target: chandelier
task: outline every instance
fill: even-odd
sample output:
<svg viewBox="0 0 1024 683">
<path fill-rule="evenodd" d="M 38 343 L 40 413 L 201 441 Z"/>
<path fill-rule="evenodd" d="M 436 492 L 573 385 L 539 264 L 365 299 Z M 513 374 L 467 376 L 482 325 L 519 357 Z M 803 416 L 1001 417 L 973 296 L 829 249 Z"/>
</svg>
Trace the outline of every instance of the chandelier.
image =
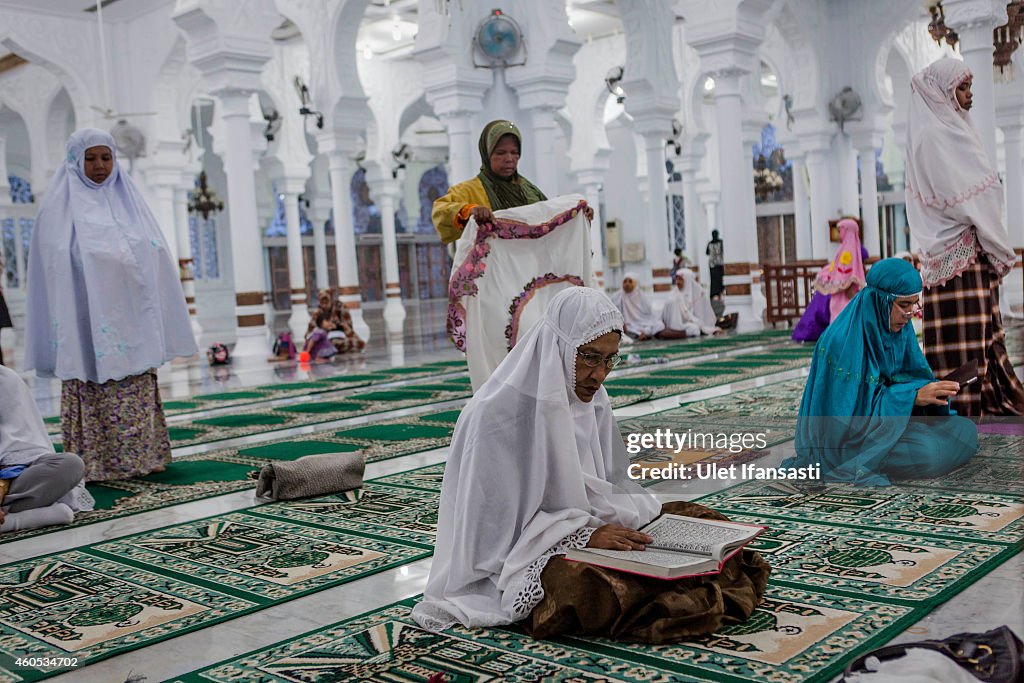
<svg viewBox="0 0 1024 683">
<path fill-rule="evenodd" d="M 207 183 L 207 179 L 205 171 L 200 171 L 198 188 L 192 193 L 192 197 L 188 205 L 188 212 L 201 214 L 204 220 L 208 220 L 210 213 L 221 212 L 224 208 L 224 203 L 219 197 L 214 189 L 208 187 Z"/>
<path fill-rule="evenodd" d="M 1007 4 L 1008 23 L 993 30 L 994 53 L 994 65 L 998 70 L 1002 78 L 1012 78 L 1012 55 L 1024 40 L 1024 0 L 1017 0 Z"/>
<path fill-rule="evenodd" d="M 931 21 L 928 26 L 928 31 L 931 36 L 940 47 L 944 39 L 952 48 L 955 48 L 959 40 L 958 34 L 945 25 L 944 11 L 941 2 L 936 2 L 928 7 L 931 17 Z"/>
<path fill-rule="evenodd" d="M 1013 0 L 1006 5 L 1008 19 L 1007 23 L 993 30 L 993 63 L 1002 78 L 1012 77 L 1012 55 L 1024 41 L 1024 0 Z M 951 47 L 956 48 L 959 41 L 958 34 L 945 25 L 944 12 L 941 1 L 929 3 L 928 8 L 931 19 L 927 31 L 940 47 L 944 41 Z"/>
</svg>

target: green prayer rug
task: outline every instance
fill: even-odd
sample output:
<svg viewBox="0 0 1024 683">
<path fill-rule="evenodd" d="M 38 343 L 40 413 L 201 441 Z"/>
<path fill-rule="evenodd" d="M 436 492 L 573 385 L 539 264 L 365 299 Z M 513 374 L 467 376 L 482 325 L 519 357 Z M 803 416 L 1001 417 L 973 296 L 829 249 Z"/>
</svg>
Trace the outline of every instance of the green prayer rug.
<svg viewBox="0 0 1024 683">
<path fill-rule="evenodd" d="M 899 533 L 959 539 L 975 539 L 993 543 L 1019 544 L 1024 536 L 1024 505 L 1016 495 L 957 492 L 904 484 L 887 487 L 857 487 L 845 484 L 795 483 L 780 481 L 749 481 L 701 498 L 699 502 L 728 515 L 735 512 L 755 515 L 768 519 L 783 518 L 844 527 L 866 525 Z"/>
<path fill-rule="evenodd" d="M 341 454 L 361 450 L 369 463 L 448 446 L 459 410 L 446 410 L 438 412 L 399 418 L 341 431 L 329 430 L 267 442 L 259 445 L 218 449 L 207 453 L 175 458 L 163 472 L 132 480 L 122 480 L 88 484 L 87 488 L 97 501 L 95 510 L 77 513 L 71 526 L 81 526 L 238 491 L 254 490 L 255 482 L 248 476 L 267 464 L 314 454 L 335 453 Z M 63 530 L 70 527 L 61 526 L 4 534 L 0 543 L 4 543 Z"/>
<path fill-rule="evenodd" d="M 330 422 L 342 419 L 460 399 L 467 399 L 471 393 L 469 387 L 459 382 L 451 385 L 432 385 L 431 389 L 413 386 L 383 390 L 372 390 L 346 394 L 342 400 L 300 402 L 275 408 L 251 409 L 242 408 L 237 412 L 179 423 L 169 428 L 172 448 L 208 443 L 306 425 Z"/>
<path fill-rule="evenodd" d="M 555 682 L 600 681 L 628 683 L 675 681 L 734 683 L 742 681 L 811 682 L 826 681 L 840 671 L 849 655 L 886 642 L 917 617 L 912 608 L 853 598 L 835 598 L 814 592 L 772 587 L 762 605 L 747 622 L 689 642 L 661 646 L 615 642 L 606 639 L 565 637 L 549 641 L 534 640 L 517 628 L 468 629 L 458 626 L 437 633 L 421 629 L 409 615 L 417 599 L 404 600 L 171 680 L 181 683 L 222 683 L 259 680 L 264 683 L 359 680 L 422 681 L 437 673 L 446 681 L 536 681 Z"/>
<path fill-rule="evenodd" d="M 73 657 L 79 666 L 151 644 L 429 556 L 436 526 L 436 494 L 373 484 L 372 480 L 361 493 L 338 496 L 316 508 L 317 501 L 271 504 L 158 529 L 73 550 L 0 566 L 0 675 L 6 680 L 36 681 L 64 670 L 58 665 L 50 669 L 15 667 L 16 659 L 31 657 L 58 661 Z M 283 508 L 296 506 L 291 515 Z"/>
</svg>

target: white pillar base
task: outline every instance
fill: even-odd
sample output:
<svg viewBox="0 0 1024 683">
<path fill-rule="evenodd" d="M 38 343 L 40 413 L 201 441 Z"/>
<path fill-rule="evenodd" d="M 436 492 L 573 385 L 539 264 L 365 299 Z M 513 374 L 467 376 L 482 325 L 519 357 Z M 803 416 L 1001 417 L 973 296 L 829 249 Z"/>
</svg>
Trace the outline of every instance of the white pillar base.
<svg viewBox="0 0 1024 683">
<path fill-rule="evenodd" d="M 198 344 L 202 334 L 203 334 L 203 330 L 200 323 L 199 324 L 198 316 L 193 313 L 189 315 L 190 321 L 190 325 L 192 333 Z"/>
<path fill-rule="evenodd" d="M 268 343 L 269 331 L 266 325 L 236 328 L 237 339 L 232 354 L 232 358 L 260 358 L 265 360 L 270 354 L 270 348 Z"/>
<path fill-rule="evenodd" d="M 300 346 L 300 342 L 305 339 L 305 336 L 310 320 L 309 310 L 304 300 L 300 302 L 292 302 L 291 314 L 288 321 L 288 326 L 292 333 L 294 342 L 296 346 Z"/>
<path fill-rule="evenodd" d="M 738 313 L 736 332 L 741 333 L 758 331 L 763 329 L 763 325 L 760 314 L 755 312 L 750 295 L 724 295 L 725 309 L 725 314 Z"/>
<path fill-rule="evenodd" d="M 390 359 L 392 367 L 399 367 L 405 365 L 405 358 L 404 341 L 400 340 L 396 340 L 389 343 Z"/>
<path fill-rule="evenodd" d="M 394 297 L 389 297 L 385 303 L 384 316 L 386 330 L 389 341 L 395 342 L 403 340 L 404 328 L 404 321 L 406 317 L 406 312 L 400 298 Z"/>
</svg>

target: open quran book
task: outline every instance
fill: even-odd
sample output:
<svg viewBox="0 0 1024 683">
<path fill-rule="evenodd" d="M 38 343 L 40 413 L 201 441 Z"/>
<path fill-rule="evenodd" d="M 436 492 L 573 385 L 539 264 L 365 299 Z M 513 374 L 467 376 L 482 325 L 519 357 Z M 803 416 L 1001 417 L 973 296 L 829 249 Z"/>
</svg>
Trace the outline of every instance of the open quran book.
<svg viewBox="0 0 1024 683">
<path fill-rule="evenodd" d="M 663 514 L 640 530 L 654 538 L 654 542 L 641 551 L 622 551 L 593 548 L 573 549 L 566 554 L 566 559 L 663 579 L 674 579 L 720 572 L 726 561 L 764 531 L 766 527 L 723 521 L 693 518 L 669 514 Z"/>
</svg>

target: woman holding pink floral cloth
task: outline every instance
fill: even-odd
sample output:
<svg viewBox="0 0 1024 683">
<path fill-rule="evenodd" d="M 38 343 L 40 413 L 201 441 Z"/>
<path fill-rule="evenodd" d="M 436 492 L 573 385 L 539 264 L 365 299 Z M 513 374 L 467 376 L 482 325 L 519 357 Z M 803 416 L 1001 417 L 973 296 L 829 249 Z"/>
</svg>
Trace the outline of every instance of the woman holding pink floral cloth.
<svg viewBox="0 0 1024 683">
<path fill-rule="evenodd" d="M 865 286 L 865 272 L 863 262 L 863 252 L 859 236 L 859 226 L 856 220 L 847 218 L 839 221 L 838 225 L 841 243 L 833 259 L 820 270 L 816 277 L 815 290 L 823 295 L 831 295 L 829 306 L 830 312 L 830 322 L 834 321 L 859 290 Z"/>
<path fill-rule="evenodd" d="M 911 234 L 918 244 L 922 263 L 924 322 L 924 352 L 935 375 L 942 377 L 972 360 L 978 360 L 981 381 L 965 386 L 952 399 L 952 406 L 961 416 L 1024 415 L 1024 387 L 1015 375 L 1007 354 L 999 304 L 999 283 L 1016 261 L 1003 221 L 1003 190 L 993 161 L 988 157 L 970 120 L 972 74 L 962 61 L 944 57 L 912 77 L 908 127 L 906 175 L 906 207 Z"/>
</svg>

